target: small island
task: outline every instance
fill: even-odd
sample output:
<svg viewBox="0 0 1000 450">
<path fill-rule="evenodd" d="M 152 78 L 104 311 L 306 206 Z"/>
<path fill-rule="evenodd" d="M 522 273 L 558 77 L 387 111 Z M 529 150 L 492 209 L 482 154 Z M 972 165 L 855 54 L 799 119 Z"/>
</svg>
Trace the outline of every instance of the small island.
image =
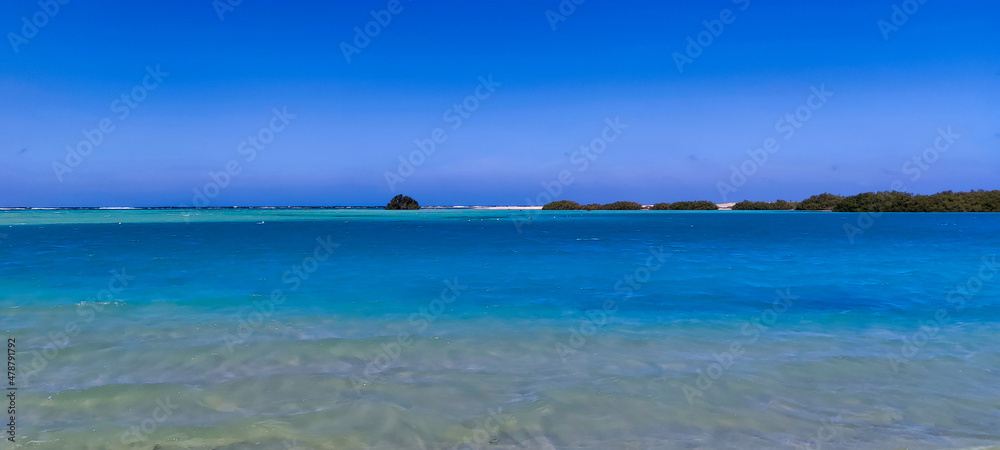
<svg viewBox="0 0 1000 450">
<path fill-rule="evenodd" d="M 548 203 L 542 207 L 543 210 L 584 210 L 588 211 L 597 210 L 644 210 L 643 205 L 635 202 L 625 201 L 620 201 L 608 204 L 592 204 L 582 205 L 576 202 L 565 200 Z"/>
<path fill-rule="evenodd" d="M 419 210 L 420 208 L 419 203 L 411 197 L 400 194 L 392 198 L 385 208 L 387 210 Z"/>
</svg>

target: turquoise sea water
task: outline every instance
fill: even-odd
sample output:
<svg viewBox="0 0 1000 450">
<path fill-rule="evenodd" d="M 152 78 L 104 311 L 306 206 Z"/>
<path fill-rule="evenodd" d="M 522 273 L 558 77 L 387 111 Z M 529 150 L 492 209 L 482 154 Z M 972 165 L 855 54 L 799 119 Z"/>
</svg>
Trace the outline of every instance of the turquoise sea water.
<svg viewBox="0 0 1000 450">
<path fill-rule="evenodd" d="M 541 448 L 1000 448 L 1000 278 L 994 256 L 1000 251 L 1000 216 L 987 214 L 851 214 L 784 212 L 531 212 L 480 210 L 395 211 L 322 210 L 0 211 L 0 305 L 4 337 L 17 339 L 17 442 L 0 448 L 75 449 L 131 448 L 160 449 L 326 448 L 331 449 Z M 844 224 L 864 229 L 849 240 Z"/>
</svg>

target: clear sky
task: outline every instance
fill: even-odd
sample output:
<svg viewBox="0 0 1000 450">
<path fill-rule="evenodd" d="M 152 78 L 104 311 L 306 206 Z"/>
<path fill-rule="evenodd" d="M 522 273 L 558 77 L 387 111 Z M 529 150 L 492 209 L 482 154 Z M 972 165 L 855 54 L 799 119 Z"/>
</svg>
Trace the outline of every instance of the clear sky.
<svg viewBox="0 0 1000 450">
<path fill-rule="evenodd" d="M 1000 188 L 1000 8 L 997 1 L 727 1 L 550 0 L 275 2 L 255 0 L 143 1 L 42 0 L 4 3 L 0 23 L 0 201 L 1 206 L 379 205 L 401 192 L 427 205 L 518 204 L 546 200 L 544 184 L 563 198 L 584 202 L 710 200 L 796 200 L 825 191 L 842 194 L 886 190 L 897 180 L 914 193 Z M 415 142 L 435 139 L 433 152 L 421 151 Z M 400 168 L 400 156 L 418 164 Z"/>
</svg>

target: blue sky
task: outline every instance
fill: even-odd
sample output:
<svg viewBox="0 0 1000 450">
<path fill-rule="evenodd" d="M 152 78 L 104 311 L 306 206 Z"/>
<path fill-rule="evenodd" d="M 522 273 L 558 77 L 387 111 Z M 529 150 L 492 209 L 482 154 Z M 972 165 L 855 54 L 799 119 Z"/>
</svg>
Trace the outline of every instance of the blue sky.
<svg viewBox="0 0 1000 450">
<path fill-rule="evenodd" d="M 713 1 L 695 2 L 573 0 L 448 2 L 392 1 L 323 2 L 201 1 L 151 2 L 8 2 L 0 16 L 0 184 L 1 206 L 379 205 L 401 192 L 427 205 L 522 204 L 546 199 L 545 187 L 577 202 L 800 199 L 821 191 L 844 194 L 887 189 L 897 180 L 911 193 L 1000 188 L 1000 4 L 994 1 Z M 432 139 L 437 128 L 445 139 L 429 154 L 416 155 L 416 166 L 400 170 L 399 158 L 414 158 L 415 140 Z M 796 111 L 809 117 L 787 139 L 778 122 Z M 756 163 L 747 150 L 760 149 L 768 139 L 776 139 L 777 149 Z M 355 46 L 355 28 L 379 31 Z M 581 146 L 604 150 L 583 164 Z M 822 104 L 813 96 L 813 87 L 833 93 Z M 931 152 L 941 129 L 953 137 Z M 624 124 L 617 133 L 606 133 L 608 120 Z M 251 151 L 250 136 L 268 139 Z M 689 58 L 678 71 L 675 53 Z M 346 60 L 343 43 L 357 47 Z M 387 24 L 374 26 L 372 10 Z M 275 110 L 288 112 L 275 123 Z M 700 36 L 703 46 L 688 48 Z"/>
</svg>

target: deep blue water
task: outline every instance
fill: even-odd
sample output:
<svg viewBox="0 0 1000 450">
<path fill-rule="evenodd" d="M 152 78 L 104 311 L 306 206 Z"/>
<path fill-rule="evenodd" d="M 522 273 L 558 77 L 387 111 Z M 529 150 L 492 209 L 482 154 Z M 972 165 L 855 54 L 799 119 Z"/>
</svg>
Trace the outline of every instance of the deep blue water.
<svg viewBox="0 0 1000 450">
<path fill-rule="evenodd" d="M 26 448 L 451 448 L 956 448 L 1000 445 L 1000 325 L 1000 291 L 995 256 L 1000 248 L 1000 216 L 988 214 L 886 214 L 873 218 L 856 214 L 788 212 L 529 212 L 485 210 L 391 211 L 212 211 L 0 211 L 0 330 L 17 340 L 19 393 L 18 444 Z M 845 233 L 860 224 L 864 233 Z"/>
</svg>

